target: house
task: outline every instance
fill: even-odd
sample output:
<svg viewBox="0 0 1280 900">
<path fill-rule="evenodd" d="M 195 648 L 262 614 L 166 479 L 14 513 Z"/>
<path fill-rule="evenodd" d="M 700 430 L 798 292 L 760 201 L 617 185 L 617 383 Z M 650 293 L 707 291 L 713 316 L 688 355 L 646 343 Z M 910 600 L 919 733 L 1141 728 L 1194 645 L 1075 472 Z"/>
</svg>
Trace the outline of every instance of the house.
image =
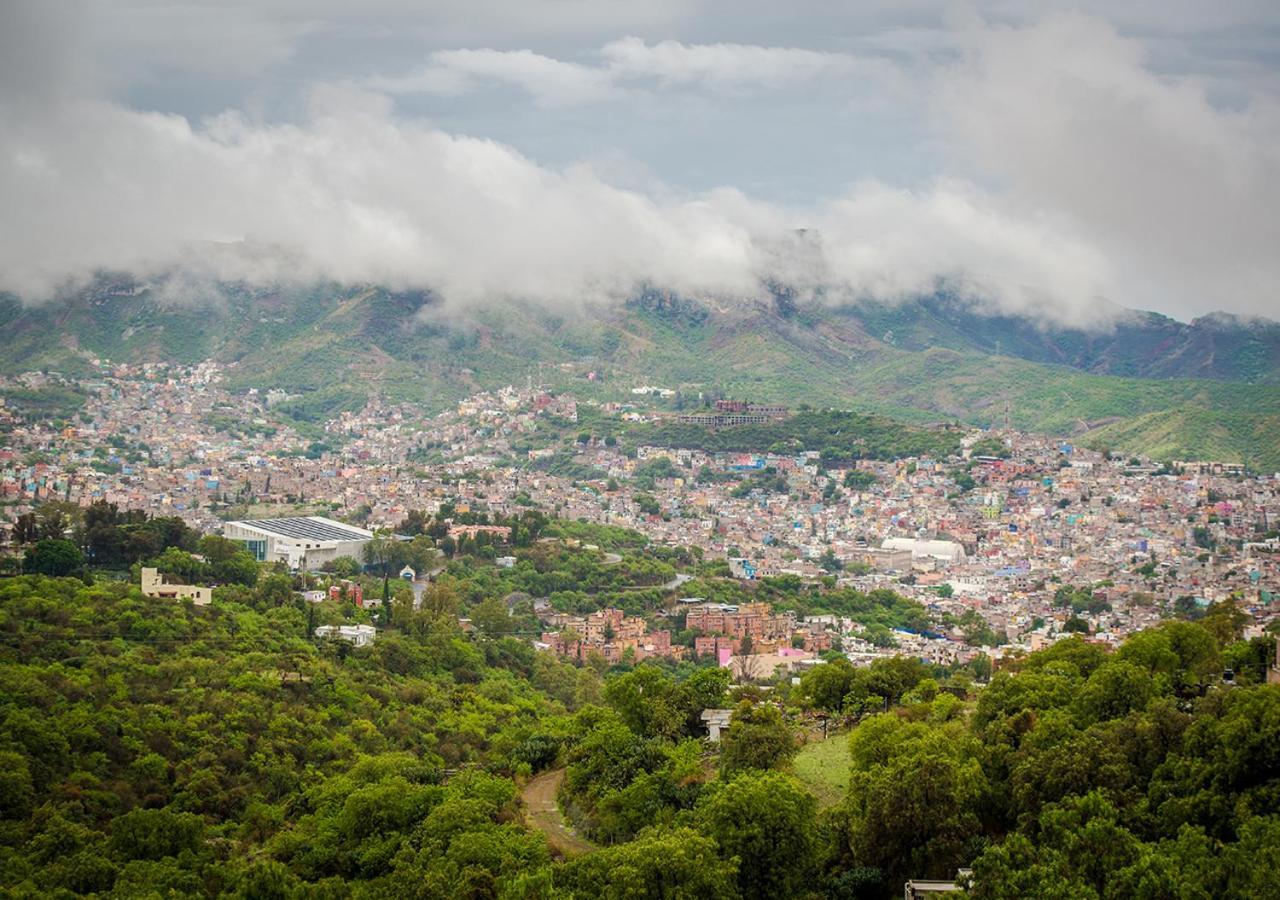
<svg viewBox="0 0 1280 900">
<path fill-rule="evenodd" d="M 375 641 L 376 633 L 374 626 L 365 624 L 355 625 L 332 625 L 320 626 L 315 629 L 315 637 L 320 638 L 333 638 L 346 641 L 357 647 L 369 646 Z"/>
<path fill-rule="evenodd" d="M 910 880 L 905 883 L 904 890 L 904 900 L 923 900 L 935 894 L 955 892 L 963 890 L 955 881 L 916 880 Z"/>
<path fill-rule="evenodd" d="M 345 579 L 337 583 L 331 584 L 328 589 L 329 599 L 339 603 L 344 596 L 358 607 L 365 606 L 362 585 Z"/>
<path fill-rule="evenodd" d="M 211 604 L 211 588 L 199 586 L 171 583 L 154 568 L 142 568 L 141 573 L 141 590 L 145 596 L 157 598 L 189 599 L 196 605 L 202 606 Z"/>
<path fill-rule="evenodd" d="M 506 542 L 510 539 L 511 528 L 507 526 L 475 525 L 454 525 L 449 528 L 448 536 L 456 540 L 467 538 L 474 540 L 479 535 L 483 534 L 499 542 Z"/>
</svg>

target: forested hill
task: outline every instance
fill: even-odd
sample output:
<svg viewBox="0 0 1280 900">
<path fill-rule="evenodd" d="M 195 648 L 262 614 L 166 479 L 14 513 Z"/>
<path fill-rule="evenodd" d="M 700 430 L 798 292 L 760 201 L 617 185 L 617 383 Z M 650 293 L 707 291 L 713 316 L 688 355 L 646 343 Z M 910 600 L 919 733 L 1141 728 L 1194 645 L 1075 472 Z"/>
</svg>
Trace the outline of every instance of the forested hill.
<svg viewBox="0 0 1280 900">
<path fill-rule="evenodd" d="M 269 574 L 254 588 L 219 589 L 210 608 L 143 598 L 133 586 L 27 576 L 0 580 L 0 889 L 13 896 L 624 898 L 873 898 L 899 896 L 905 877 L 952 877 L 958 867 L 973 866 L 976 898 L 1271 897 L 1280 842 L 1280 687 L 1259 684 L 1273 641 L 1241 642 L 1229 602 L 1197 624 L 1176 621 L 1131 639 L 1117 654 L 1071 638 L 977 684 L 978 669 L 941 670 L 904 658 L 856 670 L 841 660 L 813 668 L 795 688 L 788 678 L 726 696 L 728 670 L 697 666 L 575 667 L 502 632 L 501 622 L 466 637 L 456 626 L 457 600 L 478 603 L 483 581 L 468 582 L 469 561 L 456 563 L 456 580 L 414 614 L 402 608 L 369 648 L 309 639 L 309 615 Z M 843 797 L 821 808 L 791 762 L 817 711 L 853 727 L 829 740 L 847 744 L 850 771 Z M 554 857 L 542 833 L 527 825 L 519 788 L 532 773 L 565 767 L 559 805 L 598 849 L 564 860 Z M 701 708 L 738 703 L 718 753 L 699 739 Z M 1220 684 L 1223 665 L 1238 672 L 1238 686 Z"/>
<path fill-rule="evenodd" d="M 431 293 L 319 284 L 251 288 L 235 284 L 168 292 L 126 280 L 106 280 L 78 295 L 30 308 L 0 297 L 0 375 L 39 368 L 92 376 L 91 360 L 235 363 L 229 375 L 233 388 L 279 388 L 295 396 L 283 409 L 312 422 L 358 406 L 374 394 L 440 409 L 475 391 L 534 380 L 586 396 L 623 400 L 636 385 L 654 384 L 683 392 L 868 412 L 911 421 L 960 421 L 985 426 L 1002 423 L 1007 405 L 1015 426 L 1160 458 L 1207 458 L 1246 463 L 1264 472 L 1280 468 L 1280 324 L 1213 315 L 1185 324 L 1152 314 L 1128 314 L 1106 329 L 1078 330 L 1015 317 L 993 316 L 939 296 L 887 307 L 869 302 L 847 307 L 796 304 L 776 295 L 713 304 L 647 291 L 626 305 L 575 305 L 560 312 L 514 302 L 445 314 Z"/>
</svg>

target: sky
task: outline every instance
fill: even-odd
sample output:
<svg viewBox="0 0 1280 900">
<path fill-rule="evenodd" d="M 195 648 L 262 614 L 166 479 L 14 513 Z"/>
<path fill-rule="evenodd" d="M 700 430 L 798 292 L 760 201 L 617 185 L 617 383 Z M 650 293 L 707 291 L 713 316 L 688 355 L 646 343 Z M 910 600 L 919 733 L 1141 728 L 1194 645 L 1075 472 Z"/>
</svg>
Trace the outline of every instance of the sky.
<svg viewBox="0 0 1280 900">
<path fill-rule="evenodd" d="M 264 283 L 309 278 L 431 289 L 454 308 L 515 298 L 568 306 L 620 300 L 646 283 L 721 301 L 757 296 L 764 279 L 783 279 L 818 298 L 896 300 L 945 289 L 987 307 L 1066 324 L 1106 324 L 1119 306 L 1157 310 L 1184 320 L 1215 310 L 1280 319 L 1280 7 L 1271 0 L 1231 2 L 942 3 L 913 0 L 768 3 L 755 0 L 365 0 L 189 0 L 178 5 L 151 0 L 6 0 L 0 11 L 0 284 L 30 303 L 54 297 L 102 271 L 126 271 L 177 287 L 203 277 Z"/>
</svg>

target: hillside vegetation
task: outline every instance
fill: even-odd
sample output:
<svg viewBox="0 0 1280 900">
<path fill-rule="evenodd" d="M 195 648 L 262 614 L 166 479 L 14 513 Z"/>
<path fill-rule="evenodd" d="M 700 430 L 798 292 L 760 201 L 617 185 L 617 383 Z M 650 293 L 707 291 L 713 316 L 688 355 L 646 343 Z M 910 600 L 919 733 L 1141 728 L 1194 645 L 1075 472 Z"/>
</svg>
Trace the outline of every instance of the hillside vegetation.
<svg viewBox="0 0 1280 900">
<path fill-rule="evenodd" d="M 233 286 L 175 299 L 147 290 L 101 284 L 77 298 L 36 308 L 0 300 L 0 321 L 8 337 L 0 352 L 0 374 L 47 367 L 72 374 L 90 372 L 88 360 L 196 362 L 207 358 L 237 363 L 229 375 L 232 388 L 277 387 L 300 396 L 281 410 L 306 423 L 360 406 L 371 393 L 440 410 L 464 395 L 529 379 L 587 397 L 618 399 L 638 384 L 659 384 L 695 398 L 699 393 L 878 414 L 905 421 L 957 421 L 987 426 L 1002 422 L 1007 402 L 1016 426 L 1161 458 L 1179 456 L 1245 461 L 1263 471 L 1280 469 L 1280 443 L 1271 438 L 1280 422 L 1280 325 L 1211 316 L 1186 326 L 1148 313 L 1098 333 L 1049 328 L 1026 320 L 987 316 L 939 299 L 885 306 L 779 308 L 770 302 L 741 300 L 721 308 L 651 292 L 622 307 L 589 305 L 561 314 L 517 303 L 445 315 L 428 293 L 317 285 L 256 290 Z"/>
<path fill-rule="evenodd" d="M 1242 642 L 1230 615 L 1169 624 L 1134 637 L 1116 654 L 1073 638 L 1030 656 L 980 688 L 967 668 L 946 670 L 909 659 L 881 660 L 861 670 L 840 659 L 813 668 L 795 688 L 788 676 L 731 693 L 728 670 L 686 664 L 577 668 L 504 633 L 512 622 L 486 586 L 490 565 L 464 558 L 418 614 L 403 605 L 369 648 L 310 638 L 308 610 L 265 570 L 255 587 L 219 588 L 210 608 L 144 597 L 131 585 L 31 576 L 0 579 L 0 889 L 13 896 L 625 898 L 879 898 L 899 895 L 905 877 L 952 877 L 959 866 L 974 868 L 973 896 L 991 898 L 1268 897 L 1280 832 L 1274 801 L 1280 789 L 1280 687 L 1259 684 L 1273 641 Z M 519 785 L 534 773 L 564 769 L 559 805 L 598 849 L 559 862 L 521 807 Z M 800 751 L 797 724 L 814 711 L 851 724 L 851 733 Z M 736 711 L 717 751 L 700 740 L 699 711 L 729 705 Z M 481 632 L 465 637 L 452 618 L 466 596 Z M 1238 687 L 1221 687 L 1213 676 L 1227 665 L 1237 672 Z M 849 763 L 846 777 L 816 769 Z"/>
</svg>

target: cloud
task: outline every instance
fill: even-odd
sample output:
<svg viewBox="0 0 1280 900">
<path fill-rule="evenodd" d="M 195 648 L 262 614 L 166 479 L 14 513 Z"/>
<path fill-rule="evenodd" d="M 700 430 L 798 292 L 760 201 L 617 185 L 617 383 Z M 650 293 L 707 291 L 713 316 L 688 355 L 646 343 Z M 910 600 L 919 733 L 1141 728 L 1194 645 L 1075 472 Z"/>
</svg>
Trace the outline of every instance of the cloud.
<svg viewBox="0 0 1280 900">
<path fill-rule="evenodd" d="M 634 36 L 606 44 L 601 51 L 607 69 L 615 79 L 654 79 L 664 87 L 698 84 L 714 88 L 777 87 L 823 77 L 848 77 L 869 64 L 849 54 L 817 51 L 790 47 L 771 47 L 724 43 L 692 45 L 670 40 L 650 45 Z"/>
<path fill-rule="evenodd" d="M 586 166 L 552 171 L 495 142 L 450 135 L 420 123 L 396 121 L 386 98 L 339 88 L 316 92 L 309 121 L 300 125 L 259 126 L 238 115 L 225 115 L 196 128 L 180 117 L 141 113 L 99 102 L 80 104 L 20 129 L 18 141 L 28 148 L 0 172 L 0 188 L 24 214 L 6 217 L 0 230 L 0 264 L 5 286 L 32 298 L 50 294 L 68 277 L 85 278 L 98 269 L 125 269 L 145 275 L 179 267 L 216 277 L 262 281 L 309 278 L 433 287 L 454 307 L 521 297 L 556 306 L 626 298 L 642 283 L 656 283 L 690 294 L 730 298 L 756 296 L 762 277 L 781 277 L 801 283 L 828 282 L 838 297 L 900 297 L 932 289 L 942 277 L 1011 308 L 1025 301 L 1024 283 L 1053 282 L 1063 317 L 1087 309 L 1100 261 L 1045 229 L 1003 215 L 976 189 L 947 183 L 917 194 L 866 183 L 830 204 L 800 213 L 753 201 L 730 188 L 695 196 L 654 195 L 612 186 Z M 815 226 L 821 243 L 795 245 L 787 239 L 797 224 Z"/>
<path fill-rule="evenodd" d="M 597 68 L 563 61 L 526 50 L 508 51 L 463 49 L 433 52 L 428 66 L 406 76 L 372 78 L 365 83 L 369 87 L 394 93 L 412 93 L 461 94 L 475 89 L 490 81 L 522 88 L 540 102 L 551 106 L 584 104 L 606 100 L 616 92 L 609 72 Z"/>
<path fill-rule="evenodd" d="M 434 289 L 455 308 L 519 298 L 557 306 L 618 299 L 645 283 L 727 300 L 757 295 L 761 278 L 781 277 L 838 299 L 901 298 L 947 286 L 993 308 L 1079 324 L 1109 315 L 1108 301 L 1189 313 L 1218 309 L 1276 315 L 1270 287 L 1278 280 L 1279 122 L 1274 105 L 1257 98 L 1228 110 L 1212 106 L 1200 81 L 1155 76 L 1137 45 L 1095 19 L 1068 15 L 1025 27 L 970 25 L 956 36 L 964 55 L 932 70 L 939 130 L 950 172 L 908 187 L 862 178 L 816 202 L 791 208 L 763 202 L 731 186 L 693 193 L 653 184 L 622 186 L 591 165 L 542 165 L 506 143 L 458 135 L 401 114 L 386 89 L 460 92 L 487 80 L 518 86 L 548 105 L 615 102 L 635 91 L 746 91 L 860 81 L 868 69 L 858 56 L 785 48 L 617 40 L 583 63 L 523 51 L 459 50 L 434 54 L 418 85 L 382 83 L 379 90 L 320 86 L 296 123 L 262 122 L 235 111 L 205 120 L 139 110 L 69 88 L 38 94 L 23 87 L 0 96 L 0 195 L 0 285 L 35 301 L 102 268 L 157 275 L 178 268 L 218 277 L 262 281 L 317 278 Z"/>
<path fill-rule="evenodd" d="M 558 59 L 528 50 L 463 49 L 432 52 L 427 65 L 406 75 L 373 77 L 363 82 L 367 87 L 392 93 L 462 94 L 496 83 L 523 89 L 542 105 L 555 106 L 597 103 L 622 98 L 629 90 L 662 91 L 693 89 L 715 91 L 778 90 L 817 80 L 865 78 L 887 83 L 900 76 L 896 69 L 883 60 L 789 47 L 771 47 L 735 44 L 687 44 L 670 40 L 652 44 L 633 36 L 607 43 L 594 55 L 598 62 L 587 64 Z"/>
<path fill-rule="evenodd" d="M 1115 301 L 1188 313 L 1211 307 L 1274 316 L 1280 309 L 1273 292 L 1280 273 L 1280 108 L 1273 98 L 1250 97 L 1239 109 L 1220 109 L 1211 104 L 1204 81 L 1193 77 L 1161 78 L 1146 67 L 1142 47 L 1097 19 L 1069 14 L 1027 28 L 977 27 L 964 34 L 965 60 L 939 76 L 938 107 L 954 144 L 970 163 L 1004 188 L 1014 213 L 1050 216 L 1089 239 L 1115 268 L 1109 291 Z"/>
<path fill-rule="evenodd" d="M 450 135 L 419 123 L 394 121 L 384 100 L 346 91 L 321 91 L 313 102 L 311 119 L 302 125 L 261 126 L 237 115 L 222 116 L 196 128 L 180 117 L 137 112 L 101 102 L 79 103 L 6 132 L 0 190 L 13 204 L 0 225 L 0 265 L 4 286 L 32 297 L 47 295 L 69 276 L 82 278 L 100 268 L 155 272 L 177 265 L 253 279 L 325 277 L 343 281 L 432 286 L 457 305 L 521 296 L 554 303 L 621 296 L 646 279 L 700 291 L 745 291 L 751 289 L 750 209 L 732 190 L 669 203 L 607 185 L 586 168 L 548 171 L 499 143 Z M 212 252 L 211 243 L 283 250 L 277 255 Z"/>
</svg>

